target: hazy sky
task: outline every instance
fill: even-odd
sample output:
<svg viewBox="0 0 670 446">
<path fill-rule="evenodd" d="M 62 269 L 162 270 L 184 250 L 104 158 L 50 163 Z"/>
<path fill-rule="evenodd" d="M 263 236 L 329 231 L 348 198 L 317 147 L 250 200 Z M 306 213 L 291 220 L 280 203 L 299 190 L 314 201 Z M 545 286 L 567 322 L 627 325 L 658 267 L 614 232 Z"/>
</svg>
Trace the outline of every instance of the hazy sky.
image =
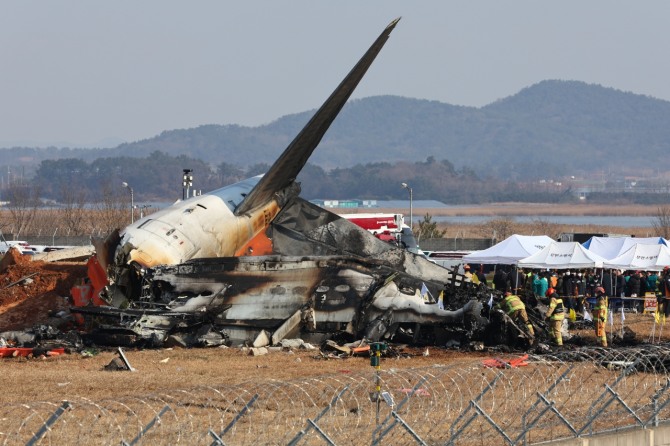
<svg viewBox="0 0 670 446">
<path fill-rule="evenodd" d="M 390 20 L 402 15 L 402 20 L 354 94 L 355 98 L 386 94 L 428 99 L 459 105 L 482 106 L 546 79 L 578 80 L 670 100 L 670 1 L 565 0 L 559 1 L 344 0 L 340 1 L 295 0 L 196 1 L 25 1 L 0 1 L 0 147 L 22 144 L 90 146 L 109 138 L 131 141 L 153 137 L 161 131 L 207 124 L 236 124 L 254 126 L 270 122 L 284 115 L 318 108 Z"/>
</svg>

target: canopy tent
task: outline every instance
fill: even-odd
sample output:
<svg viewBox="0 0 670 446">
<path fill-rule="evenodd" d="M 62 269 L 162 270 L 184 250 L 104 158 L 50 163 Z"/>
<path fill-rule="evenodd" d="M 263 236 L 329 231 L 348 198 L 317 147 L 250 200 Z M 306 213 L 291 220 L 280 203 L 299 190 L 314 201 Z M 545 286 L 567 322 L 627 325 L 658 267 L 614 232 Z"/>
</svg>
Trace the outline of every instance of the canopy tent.
<svg viewBox="0 0 670 446">
<path fill-rule="evenodd" d="M 519 261 L 517 266 L 531 268 L 546 268 L 559 269 L 582 268 L 601 268 L 606 259 L 586 249 L 580 244 L 576 242 L 557 242 L 553 241 L 543 249 L 530 256 Z"/>
<path fill-rule="evenodd" d="M 637 237 L 599 237 L 593 236 L 583 244 L 588 250 L 597 254 L 606 259 L 612 259 L 622 254 L 635 244 L 657 245 L 661 244 L 666 246 L 668 241 L 661 237 L 635 238 Z"/>
<path fill-rule="evenodd" d="M 606 268 L 636 270 L 649 270 L 660 271 L 666 266 L 670 266 L 670 248 L 663 244 L 657 244 L 653 245 L 647 244 L 638 244 L 634 245 L 620 255 L 612 259 L 605 262 L 603 266 Z"/>
<path fill-rule="evenodd" d="M 520 260 L 525 258 L 541 250 L 553 241 L 549 236 L 526 236 L 514 234 L 501 242 L 485 250 L 475 251 L 467 255 L 463 256 L 463 260 L 470 263 L 493 264 L 515 264 Z"/>
</svg>

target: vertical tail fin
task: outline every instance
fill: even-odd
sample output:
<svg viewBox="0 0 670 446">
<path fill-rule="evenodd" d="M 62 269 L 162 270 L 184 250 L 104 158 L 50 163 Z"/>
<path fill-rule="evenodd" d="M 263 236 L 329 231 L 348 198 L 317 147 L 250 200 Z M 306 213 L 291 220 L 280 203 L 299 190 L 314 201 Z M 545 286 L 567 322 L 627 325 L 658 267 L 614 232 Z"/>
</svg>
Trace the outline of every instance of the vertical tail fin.
<svg viewBox="0 0 670 446">
<path fill-rule="evenodd" d="M 236 209 L 235 214 L 240 215 L 250 211 L 266 203 L 273 198 L 274 194 L 284 189 L 293 183 L 300 172 L 330 126 L 388 39 L 400 18 L 391 22 L 380 35 L 359 61 L 285 150 L 260 181 L 249 193 Z"/>
</svg>

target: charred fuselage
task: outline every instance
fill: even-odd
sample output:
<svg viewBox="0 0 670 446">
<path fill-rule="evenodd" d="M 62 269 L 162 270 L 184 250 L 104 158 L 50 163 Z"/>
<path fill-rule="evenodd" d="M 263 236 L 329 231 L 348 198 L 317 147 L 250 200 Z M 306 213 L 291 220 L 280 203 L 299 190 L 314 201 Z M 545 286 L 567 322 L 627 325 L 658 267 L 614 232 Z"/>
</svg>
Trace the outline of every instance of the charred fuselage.
<svg viewBox="0 0 670 446">
<path fill-rule="evenodd" d="M 410 252 L 382 242 L 363 229 L 299 198 L 298 174 L 387 40 L 399 20 L 394 20 L 381 34 L 307 124 L 265 174 L 182 202 L 147 217 L 110 236 L 105 243 L 96 243 L 98 262 L 105 271 L 108 282 L 99 295 L 110 305 L 76 310 L 88 315 L 99 330 L 157 345 L 175 333 L 199 331 L 211 344 L 216 336 L 209 336 L 213 330 L 222 342 L 228 339 L 250 340 L 265 329 L 276 339 L 296 331 L 303 333 L 330 333 L 344 330 L 356 336 L 377 338 L 391 336 L 403 325 L 414 327 L 414 333 L 423 325 L 442 326 L 477 320 L 484 296 L 478 296 L 479 290 L 461 277 Z"/>
</svg>

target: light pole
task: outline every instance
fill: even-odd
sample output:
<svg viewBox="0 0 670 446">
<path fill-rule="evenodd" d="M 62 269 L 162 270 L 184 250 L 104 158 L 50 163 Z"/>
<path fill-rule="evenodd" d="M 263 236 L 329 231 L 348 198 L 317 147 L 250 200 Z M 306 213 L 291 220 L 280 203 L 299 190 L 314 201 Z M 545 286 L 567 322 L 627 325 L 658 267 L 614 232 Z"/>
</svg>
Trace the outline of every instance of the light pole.
<svg viewBox="0 0 670 446">
<path fill-rule="evenodd" d="M 410 221 L 409 225 L 410 229 L 412 228 L 413 216 L 413 193 L 412 188 L 406 183 L 404 182 L 400 185 L 404 188 L 408 189 L 409 193 L 409 201 L 410 217 Z"/>
<path fill-rule="evenodd" d="M 129 189 L 131 202 L 131 209 L 130 207 L 131 213 L 131 224 L 134 223 L 134 197 L 133 188 L 126 182 L 122 182 L 122 186 Z"/>
<path fill-rule="evenodd" d="M 190 188 L 193 184 L 193 180 L 192 169 L 183 169 L 183 176 L 182 180 L 183 190 L 183 201 L 187 198 L 189 198 L 190 192 Z"/>
</svg>

